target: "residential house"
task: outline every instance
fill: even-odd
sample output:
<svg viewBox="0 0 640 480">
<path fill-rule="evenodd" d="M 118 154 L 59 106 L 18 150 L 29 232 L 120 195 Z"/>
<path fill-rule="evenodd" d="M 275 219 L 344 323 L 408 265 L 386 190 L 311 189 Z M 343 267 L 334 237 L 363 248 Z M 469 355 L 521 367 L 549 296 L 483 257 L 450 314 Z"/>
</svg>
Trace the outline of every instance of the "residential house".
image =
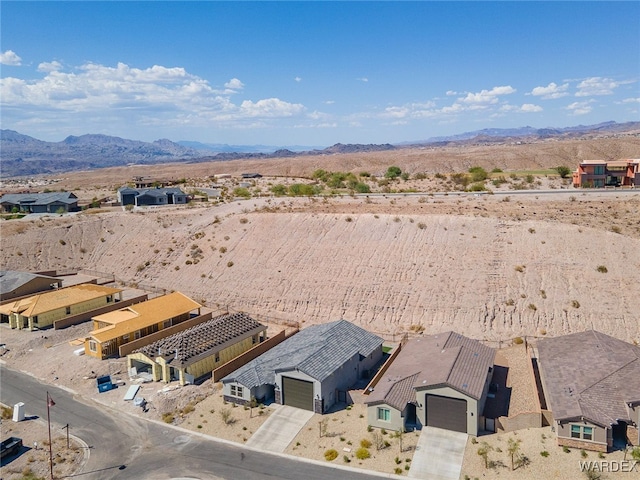
<svg viewBox="0 0 640 480">
<path fill-rule="evenodd" d="M 34 330 L 50 327 L 57 321 L 71 316 L 75 316 L 95 310 L 121 300 L 121 289 L 114 288 L 92 284 L 80 284 L 24 298 L 0 306 L 0 312 L 8 317 L 10 328 Z"/>
<path fill-rule="evenodd" d="M 151 374 L 154 381 L 163 381 L 167 383 L 178 379 L 181 385 L 191 383 L 211 373 L 214 369 L 235 358 L 263 341 L 266 337 L 266 327 L 244 313 L 222 314 L 192 327 L 149 344 L 127 355 L 128 369 L 135 367 L 137 372 L 147 371 Z"/>
<path fill-rule="evenodd" d="M 118 201 L 121 205 L 148 206 L 156 206 L 178 204 L 187 204 L 190 197 L 179 188 L 156 188 L 140 189 L 127 187 L 123 187 L 118 190 Z"/>
<path fill-rule="evenodd" d="M 222 379 L 224 397 L 226 401 L 242 404 L 248 403 L 254 398 L 261 402 L 273 400 L 277 403 L 321 413 L 325 412 L 338 401 L 346 401 L 346 391 L 360 379 L 368 377 L 371 371 L 382 359 L 382 347 L 383 339 L 345 320 L 340 320 L 330 323 L 311 326 L 290 337 Z"/>
<path fill-rule="evenodd" d="M 586 160 L 581 162 L 573 174 L 573 186 L 577 188 L 583 187 L 590 188 L 597 188 L 609 186 L 636 187 L 640 187 L 640 159 L 625 159 L 616 161 L 594 160 Z"/>
<path fill-rule="evenodd" d="M 94 329 L 85 341 L 85 351 L 87 355 L 102 359 L 119 355 L 119 346 L 144 337 L 187 320 L 193 315 L 199 315 L 202 306 L 188 297 L 178 292 L 168 294 L 114 311 L 93 317 Z"/>
<path fill-rule="evenodd" d="M 484 428 L 483 412 L 493 373 L 495 350 L 477 341 L 453 332 L 447 332 L 411 340 L 402 346 L 401 350 L 365 400 L 367 407 L 368 424 L 375 427 L 398 431 L 431 426 L 475 435 Z"/>
<path fill-rule="evenodd" d="M 0 270 L 0 301 L 3 301 L 34 294 L 49 290 L 61 288 L 62 284 L 62 280 L 54 277 L 26 272 L 6 270 Z"/>
<path fill-rule="evenodd" d="M 537 345 L 540 374 L 546 401 L 552 413 L 558 445 L 604 452 L 629 444 L 640 445 L 638 429 L 640 422 L 640 347 L 592 330 L 537 341 Z"/>
<path fill-rule="evenodd" d="M 6 194 L 0 197 L 0 205 L 5 212 L 12 212 L 16 211 L 26 213 L 65 213 L 79 211 L 77 196 L 70 192 L 51 192 L 49 193 L 36 193 Z"/>
</svg>

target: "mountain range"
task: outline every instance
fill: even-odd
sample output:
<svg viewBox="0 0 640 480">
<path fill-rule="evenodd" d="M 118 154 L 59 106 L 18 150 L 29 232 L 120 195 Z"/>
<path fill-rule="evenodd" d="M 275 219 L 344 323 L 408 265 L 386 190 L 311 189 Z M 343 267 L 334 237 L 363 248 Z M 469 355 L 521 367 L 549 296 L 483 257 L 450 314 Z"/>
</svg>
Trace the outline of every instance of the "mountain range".
<svg viewBox="0 0 640 480">
<path fill-rule="evenodd" d="M 47 142 L 10 130 L 0 130 L 0 177 L 5 178 L 43 174 L 49 174 L 135 164 L 151 164 L 181 162 L 188 163 L 244 159 L 262 159 L 309 155 L 323 155 L 390 150 L 417 146 L 486 143 L 522 140 L 533 141 L 556 137 L 569 138 L 598 134 L 614 135 L 620 133 L 640 130 L 640 122 L 619 123 L 611 121 L 595 125 L 537 129 L 529 126 L 509 129 L 486 129 L 445 137 L 434 137 L 424 140 L 394 144 L 336 144 L 327 148 L 298 146 L 280 147 L 261 145 L 238 145 L 208 144 L 191 141 L 174 142 L 167 139 L 145 142 L 98 134 L 89 134 L 78 136 L 70 136 L 60 142 Z"/>
</svg>

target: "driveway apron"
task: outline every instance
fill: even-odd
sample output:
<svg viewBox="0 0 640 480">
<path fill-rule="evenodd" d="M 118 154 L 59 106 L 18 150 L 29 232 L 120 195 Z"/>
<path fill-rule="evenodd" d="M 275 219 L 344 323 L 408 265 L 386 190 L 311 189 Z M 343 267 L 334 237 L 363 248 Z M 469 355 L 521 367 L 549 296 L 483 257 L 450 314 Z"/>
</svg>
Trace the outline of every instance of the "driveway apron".
<svg viewBox="0 0 640 480">
<path fill-rule="evenodd" d="M 423 427 L 411 464 L 408 477 L 413 478 L 435 480 L 459 480 L 468 434 L 431 427 Z"/>
<path fill-rule="evenodd" d="M 283 453 L 287 447 L 306 424 L 313 416 L 313 412 L 285 405 L 279 405 L 275 410 L 263 424 L 249 439 L 246 443 L 247 446 L 266 451 L 272 452 Z"/>
</svg>

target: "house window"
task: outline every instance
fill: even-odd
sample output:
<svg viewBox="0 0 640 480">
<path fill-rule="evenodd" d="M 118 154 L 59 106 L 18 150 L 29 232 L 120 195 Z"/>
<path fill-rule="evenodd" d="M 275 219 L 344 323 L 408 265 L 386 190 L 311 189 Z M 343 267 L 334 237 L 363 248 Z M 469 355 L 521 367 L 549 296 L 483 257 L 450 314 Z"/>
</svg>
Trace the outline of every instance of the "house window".
<svg viewBox="0 0 640 480">
<path fill-rule="evenodd" d="M 129 334 L 125 334 L 124 336 L 123 334 L 122 340 L 123 338 L 123 343 L 125 343 L 129 341 Z"/>
<path fill-rule="evenodd" d="M 113 302 L 113 297 L 112 295 L 108 295 L 106 298 L 106 302 L 109 303 Z"/>
<path fill-rule="evenodd" d="M 170 318 L 169 320 L 165 320 L 163 324 L 163 328 L 167 328 L 171 326 L 172 326 L 172 321 Z"/>
<path fill-rule="evenodd" d="M 390 410 L 387 408 L 378 407 L 377 412 L 377 416 L 378 420 L 389 422 L 390 420 Z"/>
<path fill-rule="evenodd" d="M 571 425 L 570 435 L 572 439 L 573 438 L 591 441 L 593 441 L 593 427 L 577 425 Z"/>
<path fill-rule="evenodd" d="M 599 166 L 595 166 L 594 169 L 594 174 L 597 175 L 604 175 L 605 173 L 605 166 L 603 165 Z"/>
<path fill-rule="evenodd" d="M 66 308 L 66 313 L 67 315 L 71 314 L 71 308 L 72 307 L 68 306 Z"/>
<path fill-rule="evenodd" d="M 89 341 L 89 350 L 92 352 L 96 352 L 97 350 L 97 345 L 95 341 Z"/>
<path fill-rule="evenodd" d="M 241 397 L 243 396 L 243 387 L 234 385 L 231 385 L 231 394 L 232 396 Z"/>
<path fill-rule="evenodd" d="M 220 361 L 220 357 L 219 353 L 216 353 L 215 356 L 215 361 L 216 363 Z"/>
<path fill-rule="evenodd" d="M 136 331 L 134 334 L 134 339 L 139 339 L 141 337 L 141 333 L 140 331 Z"/>
<path fill-rule="evenodd" d="M 38 316 L 33 316 L 33 324 L 38 324 Z"/>
</svg>

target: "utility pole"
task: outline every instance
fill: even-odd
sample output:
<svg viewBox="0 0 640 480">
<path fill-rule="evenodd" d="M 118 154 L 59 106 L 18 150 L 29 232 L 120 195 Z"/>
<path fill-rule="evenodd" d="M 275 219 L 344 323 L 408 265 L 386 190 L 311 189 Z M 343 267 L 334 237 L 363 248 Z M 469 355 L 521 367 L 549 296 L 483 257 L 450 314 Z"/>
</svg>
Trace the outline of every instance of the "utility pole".
<svg viewBox="0 0 640 480">
<path fill-rule="evenodd" d="M 50 411 L 50 407 L 54 406 L 55 402 L 52 399 L 47 390 L 47 414 L 48 426 L 49 448 L 49 454 L 50 472 L 50 476 L 51 480 L 54 480 L 53 467 L 52 444 L 51 432 Z"/>
</svg>

